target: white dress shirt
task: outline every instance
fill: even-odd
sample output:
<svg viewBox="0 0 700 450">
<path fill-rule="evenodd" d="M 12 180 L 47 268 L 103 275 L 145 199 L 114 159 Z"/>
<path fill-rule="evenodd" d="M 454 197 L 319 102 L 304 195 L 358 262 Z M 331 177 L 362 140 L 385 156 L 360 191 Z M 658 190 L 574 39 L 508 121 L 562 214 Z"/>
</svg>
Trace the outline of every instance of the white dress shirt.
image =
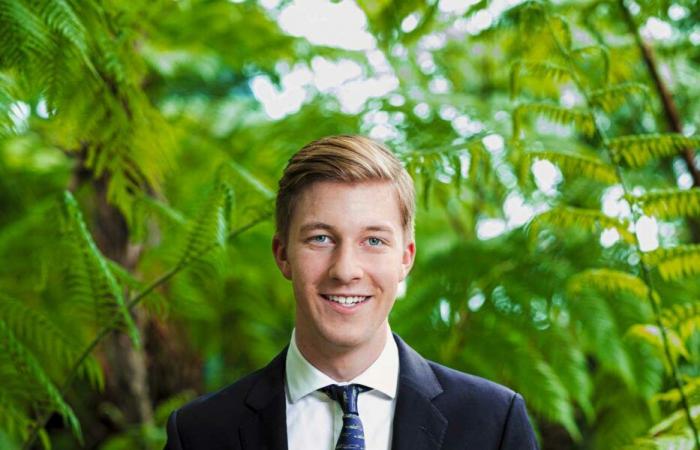
<svg viewBox="0 0 700 450">
<path fill-rule="evenodd" d="M 300 352 L 296 344 L 295 332 L 293 332 L 286 358 L 286 372 L 285 379 L 287 436 L 289 450 L 333 450 L 342 429 L 342 411 L 340 405 L 318 389 L 331 384 L 343 385 L 352 383 L 361 384 L 373 389 L 358 395 L 358 412 L 363 425 L 366 450 L 390 450 L 398 380 L 399 367 L 398 348 L 389 329 L 385 346 L 381 354 L 370 367 L 351 381 L 338 383 L 308 362 Z"/>
</svg>

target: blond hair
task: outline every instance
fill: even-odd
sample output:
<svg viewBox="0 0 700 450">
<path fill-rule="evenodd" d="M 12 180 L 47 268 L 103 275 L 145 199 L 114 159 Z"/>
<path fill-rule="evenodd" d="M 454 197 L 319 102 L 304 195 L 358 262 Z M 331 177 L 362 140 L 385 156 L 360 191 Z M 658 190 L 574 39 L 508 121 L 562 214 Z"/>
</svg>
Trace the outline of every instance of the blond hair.
<svg viewBox="0 0 700 450">
<path fill-rule="evenodd" d="M 369 138 L 355 135 L 339 135 L 319 139 L 306 145 L 291 157 L 279 182 L 279 188 L 276 199 L 276 225 L 278 237 L 286 242 L 294 207 L 301 193 L 312 184 L 319 181 L 332 181 L 348 183 L 371 181 L 385 181 L 392 182 L 396 188 L 403 230 L 406 238 L 412 240 L 414 229 L 415 203 L 415 193 L 413 181 L 394 154 L 383 145 Z"/>
</svg>

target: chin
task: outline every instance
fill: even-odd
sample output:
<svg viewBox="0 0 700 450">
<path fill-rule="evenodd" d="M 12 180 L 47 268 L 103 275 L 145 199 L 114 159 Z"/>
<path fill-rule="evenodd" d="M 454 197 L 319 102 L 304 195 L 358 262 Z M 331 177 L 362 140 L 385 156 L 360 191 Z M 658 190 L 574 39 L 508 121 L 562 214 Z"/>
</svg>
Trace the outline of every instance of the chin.
<svg viewBox="0 0 700 450">
<path fill-rule="evenodd" d="M 354 349 L 370 343 L 380 330 L 377 330 L 373 333 L 366 330 L 356 330 L 352 332 L 343 332 L 342 330 L 334 329 L 329 330 L 320 330 L 325 341 L 331 346 L 348 350 Z"/>
</svg>

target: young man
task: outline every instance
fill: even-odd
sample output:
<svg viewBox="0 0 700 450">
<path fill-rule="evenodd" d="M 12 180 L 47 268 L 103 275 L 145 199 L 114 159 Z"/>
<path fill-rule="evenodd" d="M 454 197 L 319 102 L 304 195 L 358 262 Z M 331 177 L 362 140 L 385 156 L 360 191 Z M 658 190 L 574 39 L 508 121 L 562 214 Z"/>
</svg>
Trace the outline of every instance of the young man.
<svg viewBox="0 0 700 450">
<path fill-rule="evenodd" d="M 296 305 L 295 327 L 289 346 L 266 367 L 213 394 L 195 400 L 169 416 L 167 450 L 221 450 L 225 449 L 314 450 L 348 449 L 373 450 L 448 450 L 453 449 L 494 450 L 537 449 L 522 397 L 505 387 L 426 361 L 391 331 L 387 319 L 397 295 L 398 288 L 412 267 L 416 249 L 413 237 L 414 190 L 411 178 L 391 152 L 371 139 L 357 136 L 333 136 L 310 143 L 292 157 L 280 181 L 276 207 L 277 231 L 272 246 L 275 259 L 283 276 L 292 282 Z"/>
</svg>

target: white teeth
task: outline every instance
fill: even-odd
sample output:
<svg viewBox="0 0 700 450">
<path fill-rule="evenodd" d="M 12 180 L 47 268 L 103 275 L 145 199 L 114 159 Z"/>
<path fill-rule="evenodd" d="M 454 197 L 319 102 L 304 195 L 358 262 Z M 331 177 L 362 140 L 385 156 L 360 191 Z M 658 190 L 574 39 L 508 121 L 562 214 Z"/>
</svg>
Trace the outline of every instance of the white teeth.
<svg viewBox="0 0 700 450">
<path fill-rule="evenodd" d="M 345 305 L 351 305 L 359 303 L 367 299 L 367 297 L 363 296 L 358 296 L 346 297 L 342 296 L 328 295 L 327 298 L 332 301 L 338 303 Z"/>
</svg>

